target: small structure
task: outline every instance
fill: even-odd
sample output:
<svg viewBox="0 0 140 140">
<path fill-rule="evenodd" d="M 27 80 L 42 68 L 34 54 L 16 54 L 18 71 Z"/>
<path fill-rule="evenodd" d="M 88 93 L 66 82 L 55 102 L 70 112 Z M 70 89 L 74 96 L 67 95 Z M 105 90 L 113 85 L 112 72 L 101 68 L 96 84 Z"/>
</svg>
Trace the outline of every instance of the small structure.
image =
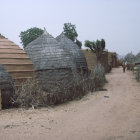
<svg viewBox="0 0 140 140">
<path fill-rule="evenodd" d="M 62 90 L 66 89 L 75 81 L 77 81 L 78 77 L 76 73 L 76 66 L 70 54 L 63 46 L 58 43 L 56 39 L 51 36 L 45 29 L 44 32 L 40 37 L 39 37 L 30 43 L 26 46 L 25 50 L 30 57 L 34 65 L 36 76 L 38 82 L 40 86 L 44 91 L 48 92 L 52 92 L 57 91 L 57 93 L 62 92 Z M 63 92 L 62 95 L 63 97 Z"/>
<path fill-rule="evenodd" d="M 105 72 L 108 73 L 109 71 L 108 57 L 108 51 L 103 51 L 101 58 L 101 63 L 105 69 Z"/>
<path fill-rule="evenodd" d="M 57 38 L 56 36 L 57 41 L 60 42 L 71 55 L 76 63 L 77 72 L 83 75 L 85 76 L 83 77 L 88 77 L 88 68 L 86 60 L 84 55 L 82 51 L 76 43 L 75 43 L 67 37 L 63 34 L 65 33 L 61 33 Z"/>
<path fill-rule="evenodd" d="M 7 72 L 3 66 L 3 65 L 0 64 L 0 96 L 1 94 L 0 101 L 1 99 L 0 103 L 2 106 L 2 108 L 8 108 L 11 104 L 11 97 L 13 96 L 14 90 L 12 78 L 8 72 Z"/>
<path fill-rule="evenodd" d="M 34 76 L 34 72 L 33 65 L 30 59 L 27 55 L 23 49 L 22 49 L 17 45 L 13 42 L 9 40 L 3 36 L 0 36 L 0 64 L 2 64 L 6 70 L 11 76 L 14 83 L 14 86 L 17 87 L 21 86 L 23 82 L 24 82 L 28 79 L 30 79 Z"/>
<path fill-rule="evenodd" d="M 84 55 L 85 55 L 88 66 L 88 69 L 92 71 L 94 70 L 97 64 L 97 58 L 95 53 L 94 53 L 90 50 L 83 50 Z M 106 51 L 105 50 L 102 54 L 101 60 L 101 64 L 104 66 L 105 70 L 105 72 L 108 72 L 108 52 Z"/>
<path fill-rule="evenodd" d="M 2 108 L 8 108 L 11 104 L 11 97 L 13 96 L 15 89 L 16 89 L 22 86 L 23 82 L 24 82 L 28 79 L 29 79 L 33 78 L 34 74 L 33 64 L 25 52 L 17 45 L 13 42 L 9 40 L 0 34 L 0 87 L 2 104 Z"/>
<path fill-rule="evenodd" d="M 91 50 L 87 49 L 88 50 L 82 50 L 84 54 L 88 65 L 88 69 L 91 71 L 93 71 L 95 68 L 97 64 L 97 58 L 95 54 L 96 53 L 92 53 Z"/>
<path fill-rule="evenodd" d="M 108 52 L 108 58 L 109 64 L 110 62 L 113 68 L 116 67 L 117 67 L 118 63 L 117 65 L 117 54 L 114 52 Z"/>
</svg>

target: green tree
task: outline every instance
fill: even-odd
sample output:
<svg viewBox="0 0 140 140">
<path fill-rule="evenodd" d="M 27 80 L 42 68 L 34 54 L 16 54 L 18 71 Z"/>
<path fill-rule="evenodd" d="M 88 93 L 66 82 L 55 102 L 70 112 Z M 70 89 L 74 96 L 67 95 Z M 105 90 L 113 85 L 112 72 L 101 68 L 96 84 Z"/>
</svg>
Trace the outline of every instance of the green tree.
<svg viewBox="0 0 140 140">
<path fill-rule="evenodd" d="M 31 42 L 37 38 L 41 35 L 43 34 L 43 30 L 39 28 L 35 27 L 28 29 L 25 31 L 21 32 L 19 36 L 21 40 L 21 42 L 24 48 Z"/>
<path fill-rule="evenodd" d="M 76 26 L 70 23 L 64 23 L 64 25 L 63 30 L 65 31 L 63 31 L 66 36 L 70 39 L 75 42 L 75 41 L 78 36 L 76 29 Z"/>
<path fill-rule="evenodd" d="M 76 38 L 76 43 L 81 49 L 82 46 L 82 42 L 77 39 Z"/>
<path fill-rule="evenodd" d="M 105 47 L 105 40 L 103 39 L 99 40 L 93 41 L 86 40 L 84 45 L 89 48 L 90 48 L 91 51 L 96 54 L 97 59 L 97 63 L 98 61 L 100 63 L 103 51 L 104 51 Z"/>
</svg>

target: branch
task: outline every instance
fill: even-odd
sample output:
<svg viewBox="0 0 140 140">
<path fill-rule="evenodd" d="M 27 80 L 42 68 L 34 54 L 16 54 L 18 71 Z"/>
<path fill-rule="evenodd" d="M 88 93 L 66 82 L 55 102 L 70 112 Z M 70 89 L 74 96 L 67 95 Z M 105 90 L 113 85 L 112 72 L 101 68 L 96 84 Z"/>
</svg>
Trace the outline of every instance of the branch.
<svg viewBox="0 0 140 140">
<path fill-rule="evenodd" d="M 95 51 L 91 46 L 89 47 L 94 54 L 95 52 Z"/>
</svg>

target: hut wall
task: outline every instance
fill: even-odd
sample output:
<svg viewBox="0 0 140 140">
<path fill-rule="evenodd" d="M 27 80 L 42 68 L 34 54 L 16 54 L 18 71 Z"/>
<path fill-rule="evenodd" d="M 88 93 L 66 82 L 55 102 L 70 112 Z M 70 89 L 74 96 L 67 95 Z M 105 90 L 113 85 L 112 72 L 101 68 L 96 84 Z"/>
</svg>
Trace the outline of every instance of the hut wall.
<svg viewBox="0 0 140 140">
<path fill-rule="evenodd" d="M 110 52 L 108 52 L 108 62 L 112 64 L 112 60 L 113 62 L 112 57 L 112 53 Z"/>
<path fill-rule="evenodd" d="M 108 55 L 109 64 L 110 62 L 112 65 L 112 67 L 116 67 L 117 65 L 117 58 L 116 53 L 112 52 L 109 52 Z"/>
<path fill-rule="evenodd" d="M 11 101 L 10 103 L 11 100 L 11 96 L 12 97 L 14 92 L 13 85 L 12 77 L 10 75 L 5 69 L 3 66 L 3 65 L 0 64 L 0 88 L 1 92 L 2 104 L 2 108 L 7 108 L 11 105 Z"/>
<path fill-rule="evenodd" d="M 92 70 L 96 67 L 97 63 L 97 59 L 95 53 L 94 53 L 89 50 L 87 51 L 88 50 L 83 50 L 84 55 L 85 55 L 88 66 L 88 69 L 91 70 Z M 104 52 L 102 55 L 101 63 L 104 67 L 106 72 L 108 72 L 108 52 Z"/>
<path fill-rule="evenodd" d="M 17 87 L 21 86 L 23 82 L 24 82 L 28 79 L 31 79 L 34 75 L 34 70 L 33 65 L 30 59 L 27 55 L 24 50 L 23 50 L 17 45 L 11 41 L 6 38 L 0 38 L 0 64 L 3 64 L 4 67 L 10 75 L 11 75 L 15 85 L 15 87 Z"/>
<path fill-rule="evenodd" d="M 106 74 L 108 71 L 109 73 L 108 60 L 108 52 L 106 51 L 104 51 L 101 58 L 101 64 L 104 66 Z"/>
<path fill-rule="evenodd" d="M 97 60 L 96 55 L 89 50 L 88 51 L 86 50 L 82 50 L 85 56 L 87 62 L 88 68 L 88 69 L 92 71 L 96 66 L 97 64 Z"/>
<path fill-rule="evenodd" d="M 56 90 L 57 87 L 57 92 L 62 90 L 64 88 L 68 88 L 73 83 L 74 79 L 72 70 L 67 68 L 68 69 L 63 69 L 59 68 L 61 69 L 56 69 L 44 70 L 40 70 L 36 71 L 36 76 L 40 85 L 41 85 L 42 89 L 46 91 L 51 92 L 52 90 Z"/>
<path fill-rule="evenodd" d="M 114 55 L 114 63 L 113 61 L 114 67 L 117 67 L 118 63 L 117 65 L 117 56 L 115 52 Z"/>
</svg>

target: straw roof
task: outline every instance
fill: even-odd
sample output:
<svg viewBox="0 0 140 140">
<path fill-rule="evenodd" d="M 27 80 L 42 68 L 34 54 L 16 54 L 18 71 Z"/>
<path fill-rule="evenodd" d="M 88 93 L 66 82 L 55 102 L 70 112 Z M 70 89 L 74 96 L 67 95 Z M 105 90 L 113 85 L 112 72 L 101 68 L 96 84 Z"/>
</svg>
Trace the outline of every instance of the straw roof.
<svg viewBox="0 0 140 140">
<path fill-rule="evenodd" d="M 34 73 L 33 66 L 33 65 L 31 61 L 25 52 L 17 45 L 13 42 L 9 40 L 6 38 L 0 38 L 0 64 L 3 64 L 4 67 L 11 76 L 13 80 L 16 87 L 17 87 L 21 86 L 22 82 L 26 81 L 27 79 L 31 79 L 33 76 L 33 71 Z"/>
<path fill-rule="evenodd" d="M 54 38 L 45 30 L 43 34 L 35 40 L 30 43 L 26 46 L 25 51 L 27 52 L 31 59 L 34 65 L 36 71 L 39 70 L 53 69 L 66 68 L 70 68 L 75 69 L 75 65 L 72 58 L 69 53 L 70 52 L 66 51 L 64 47 L 57 42 L 55 38 Z"/>
<path fill-rule="evenodd" d="M 68 87 L 73 81 L 73 80 L 77 82 L 79 77 L 78 78 L 78 74 L 76 72 L 76 65 L 73 59 L 70 54 L 61 44 L 57 42 L 57 40 L 50 35 L 45 29 L 44 32 L 40 37 L 30 43 L 26 46 L 25 51 L 27 52 L 31 59 L 34 65 L 36 76 L 37 79 L 39 84 L 43 90 L 47 91 L 52 92 L 53 89 L 56 89 L 57 85 L 59 85 L 59 87 Z"/>
<path fill-rule="evenodd" d="M 83 68 L 88 69 L 87 63 L 85 57 L 83 53 L 77 44 L 74 43 L 74 42 L 64 35 L 64 33 L 61 33 L 57 38 L 56 36 L 57 41 L 59 41 L 63 46 L 64 44 L 64 46 L 70 53 L 73 57 L 75 62 L 76 62 L 77 69 L 78 68 Z"/>
</svg>

